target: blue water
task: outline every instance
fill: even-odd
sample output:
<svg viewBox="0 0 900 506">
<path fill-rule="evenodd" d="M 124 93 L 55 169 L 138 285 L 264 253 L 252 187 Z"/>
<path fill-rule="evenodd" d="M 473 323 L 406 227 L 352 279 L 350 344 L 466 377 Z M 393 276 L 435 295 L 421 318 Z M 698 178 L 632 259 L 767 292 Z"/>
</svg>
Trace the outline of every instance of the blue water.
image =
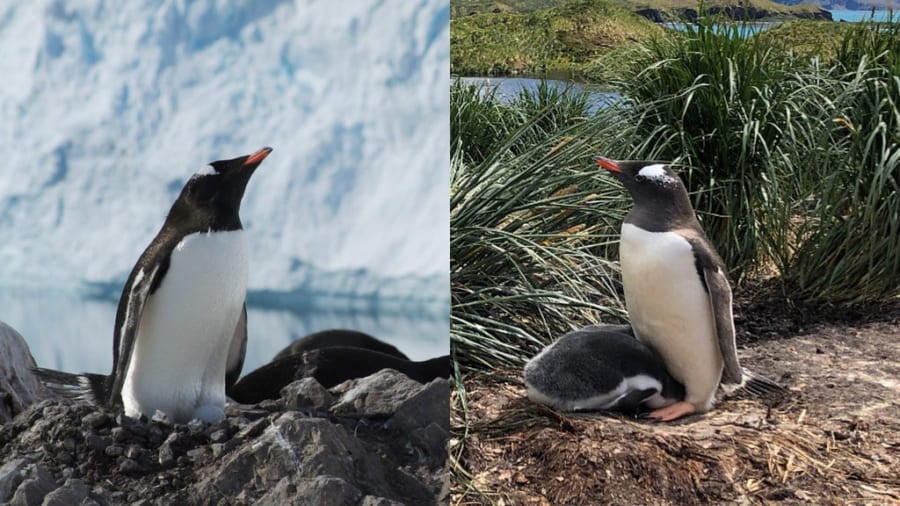
<svg viewBox="0 0 900 506">
<path fill-rule="evenodd" d="M 594 85 L 555 79 L 515 78 L 493 77 L 489 78 L 477 77 L 462 77 L 458 79 L 465 85 L 481 85 L 484 89 L 483 94 L 491 93 L 502 102 L 508 103 L 516 99 L 523 90 L 536 91 L 542 82 L 546 83 L 552 89 L 567 93 L 587 93 L 589 98 L 588 112 L 592 114 L 598 110 L 608 106 L 620 98 L 619 94 L 604 90 Z"/>
<path fill-rule="evenodd" d="M 93 372 L 108 373 L 112 366 L 112 347 L 116 302 L 91 297 L 72 287 L 32 288 L 0 286 L 0 319 L 22 334 L 39 366 L 72 372 Z M 422 311 L 422 307 L 405 310 L 395 305 L 387 309 L 369 306 L 365 311 L 354 311 L 339 307 L 302 312 L 268 309 L 264 307 L 248 306 L 248 348 L 244 369 L 246 373 L 267 362 L 280 350 L 294 340 L 310 333 L 331 328 L 348 328 L 366 332 L 392 344 L 416 361 L 450 353 L 446 313 Z"/>
<path fill-rule="evenodd" d="M 889 20 L 891 14 L 886 10 L 875 10 L 874 13 L 870 10 L 831 10 L 833 21 L 838 22 L 842 21 L 849 22 L 872 21 L 884 22 Z M 739 25 L 740 37 L 746 37 L 755 34 L 777 25 L 780 22 L 748 22 Z M 681 31 L 685 30 L 686 26 L 684 23 L 676 22 L 662 23 L 665 27 Z M 718 32 L 731 29 L 731 25 L 725 24 L 713 25 L 713 30 Z M 893 15 L 894 21 L 900 21 L 900 11 L 894 11 Z"/>
<path fill-rule="evenodd" d="M 872 10 L 831 10 L 833 21 L 859 22 L 862 21 L 873 21 L 884 22 L 890 20 L 890 12 L 887 10 L 875 10 L 874 15 Z M 893 11 L 893 19 L 900 22 L 900 9 Z"/>
</svg>

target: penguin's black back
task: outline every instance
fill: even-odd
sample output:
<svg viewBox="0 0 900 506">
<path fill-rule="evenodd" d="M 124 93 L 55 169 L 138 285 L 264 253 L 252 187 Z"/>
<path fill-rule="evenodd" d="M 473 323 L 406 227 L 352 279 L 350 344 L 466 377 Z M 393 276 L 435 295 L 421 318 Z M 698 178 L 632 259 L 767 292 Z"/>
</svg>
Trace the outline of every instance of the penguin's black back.
<svg viewBox="0 0 900 506">
<path fill-rule="evenodd" d="M 451 370 L 449 355 L 443 356 L 420 362 L 407 360 L 376 351 L 353 347 L 326 347 L 275 359 L 242 377 L 232 388 L 230 394 L 231 398 L 240 403 L 251 404 L 267 399 L 277 399 L 283 387 L 296 380 L 308 377 L 315 378 L 324 388 L 330 388 L 347 380 L 365 377 L 384 369 L 394 369 L 421 383 L 425 383 L 437 378 L 449 377 Z"/>
<path fill-rule="evenodd" d="M 366 349 L 386 354 L 405 360 L 410 359 L 395 347 L 368 334 L 354 330 L 340 329 L 330 329 L 309 334 L 295 341 L 275 355 L 274 360 L 311 350 L 329 347 L 353 347 Z"/>
</svg>

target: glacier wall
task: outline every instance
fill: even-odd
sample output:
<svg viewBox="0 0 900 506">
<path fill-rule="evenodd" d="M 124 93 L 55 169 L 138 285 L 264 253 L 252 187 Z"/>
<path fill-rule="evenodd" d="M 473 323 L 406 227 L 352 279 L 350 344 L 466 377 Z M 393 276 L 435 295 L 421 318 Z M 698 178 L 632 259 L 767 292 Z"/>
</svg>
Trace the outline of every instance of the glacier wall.
<svg viewBox="0 0 900 506">
<path fill-rule="evenodd" d="M 341 1 L 325 0 L 163 0 L 159 1 L 47 0 L 0 4 L 0 144 L 0 284 L 32 285 L 78 283 L 115 287 L 115 295 L 139 255 L 159 229 L 167 211 L 186 179 L 207 162 L 242 155 L 267 145 L 275 149 L 250 181 L 240 213 L 251 242 L 250 290 L 263 295 L 311 290 L 367 293 L 382 290 L 420 299 L 446 301 L 449 297 L 448 195 L 449 191 L 449 7 L 446 0 Z"/>
</svg>

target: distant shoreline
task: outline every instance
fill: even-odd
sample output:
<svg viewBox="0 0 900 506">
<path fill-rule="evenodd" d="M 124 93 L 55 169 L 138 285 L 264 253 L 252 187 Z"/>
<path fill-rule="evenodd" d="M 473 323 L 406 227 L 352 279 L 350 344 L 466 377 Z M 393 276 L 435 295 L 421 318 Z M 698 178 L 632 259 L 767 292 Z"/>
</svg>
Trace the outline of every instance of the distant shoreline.
<svg viewBox="0 0 900 506">
<path fill-rule="evenodd" d="M 577 3 L 570 9 L 552 8 L 521 14 L 481 14 L 451 21 L 451 75 L 471 77 L 507 77 L 549 79 L 589 83 L 604 83 L 618 75 L 619 67 L 629 60 L 628 53 L 632 48 L 698 24 L 693 20 L 656 22 L 623 8 L 612 5 Z M 778 29 L 778 34 L 771 35 L 773 44 L 782 48 L 826 57 L 834 51 L 846 28 L 860 22 L 880 23 L 889 19 L 889 10 L 837 10 L 827 13 L 832 20 L 785 18 L 724 21 L 723 27 L 733 23 L 740 25 L 741 38 Z M 900 11 L 896 11 L 894 19 L 900 21 Z"/>
</svg>

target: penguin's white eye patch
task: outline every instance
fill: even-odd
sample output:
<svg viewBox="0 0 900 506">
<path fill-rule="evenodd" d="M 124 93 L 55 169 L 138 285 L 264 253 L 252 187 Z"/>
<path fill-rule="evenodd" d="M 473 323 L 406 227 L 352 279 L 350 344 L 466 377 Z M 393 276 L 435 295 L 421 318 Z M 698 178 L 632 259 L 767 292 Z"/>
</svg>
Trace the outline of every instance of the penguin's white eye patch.
<svg viewBox="0 0 900 506">
<path fill-rule="evenodd" d="M 212 165 L 206 165 L 195 173 L 195 176 L 200 176 L 213 175 L 218 174 L 218 173 Z"/>
<path fill-rule="evenodd" d="M 671 183 L 675 180 L 666 173 L 664 164 L 654 164 L 642 167 L 638 172 L 637 175 L 644 179 L 656 181 L 664 184 Z"/>
</svg>

